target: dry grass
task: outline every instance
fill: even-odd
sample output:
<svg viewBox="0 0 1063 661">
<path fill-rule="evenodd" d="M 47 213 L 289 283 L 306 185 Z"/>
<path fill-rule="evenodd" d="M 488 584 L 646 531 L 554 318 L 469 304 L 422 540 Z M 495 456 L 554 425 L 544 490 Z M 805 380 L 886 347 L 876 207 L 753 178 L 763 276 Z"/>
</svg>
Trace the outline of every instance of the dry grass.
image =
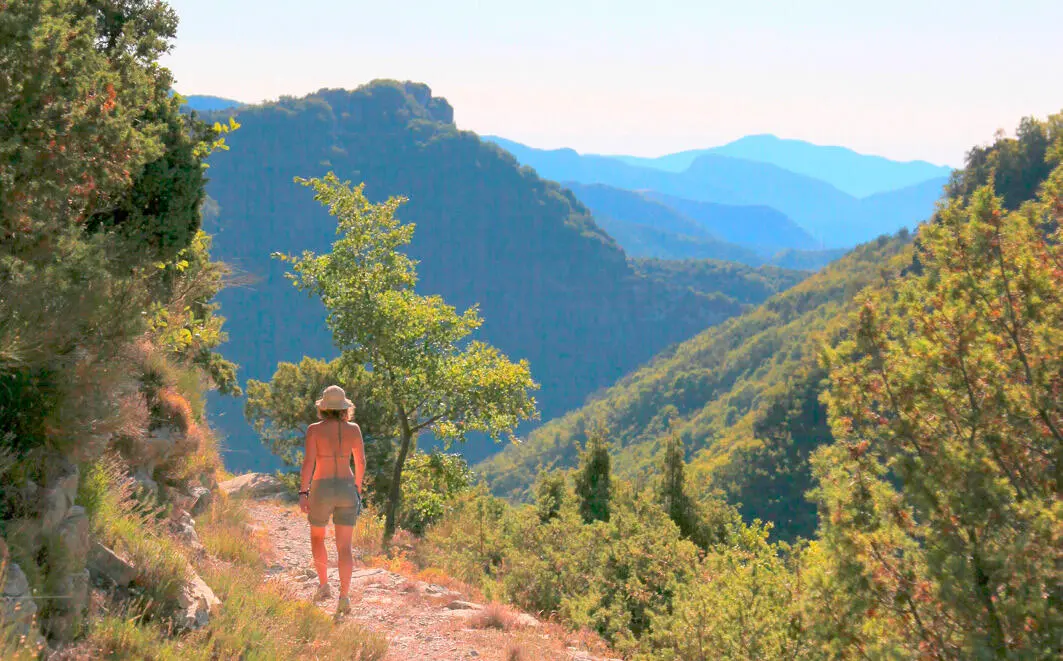
<svg viewBox="0 0 1063 661">
<path fill-rule="evenodd" d="M 482 599 L 482 594 L 478 589 L 449 575 L 443 570 L 433 567 L 428 567 L 416 573 L 415 578 L 424 582 L 440 586 L 474 597 L 478 599 Z"/>
<path fill-rule="evenodd" d="M 369 567 L 382 568 L 394 573 L 409 577 L 418 574 L 418 567 L 410 560 L 405 552 L 401 551 L 390 557 L 383 555 L 375 555 L 367 558 L 366 563 Z"/>
<path fill-rule="evenodd" d="M 219 481 L 224 478 L 220 477 L 223 465 L 218 442 L 214 431 L 204 424 L 195 424 L 185 433 L 185 441 L 188 445 L 186 452 L 164 467 L 164 471 L 171 479 L 180 483 L 200 483 L 204 486 L 209 486 L 201 481 L 202 476 L 210 476 Z"/>
<path fill-rule="evenodd" d="M 199 568 L 202 575 L 225 604 L 207 628 L 178 637 L 171 637 L 159 624 L 142 621 L 136 610 L 118 608 L 97 618 L 88 636 L 81 646 L 86 658 L 156 659 L 162 661 L 251 658 L 274 659 L 296 658 L 382 660 L 386 654 L 387 642 L 353 623 L 336 624 L 332 618 L 312 604 L 300 600 L 276 583 L 263 584 L 257 571 L 219 564 Z"/>
<path fill-rule="evenodd" d="M 223 493 L 218 493 L 208 513 L 197 521 L 197 530 L 200 541 L 211 555 L 219 559 L 249 567 L 261 568 L 272 555 L 272 546 L 265 530 L 249 530 L 250 517 L 241 502 L 227 498 Z"/>
<path fill-rule="evenodd" d="M 354 547 L 375 551 L 379 550 L 382 546 L 384 522 L 382 516 L 378 514 L 371 505 L 366 505 L 362 513 L 358 518 L 354 527 L 352 542 Z"/>
<path fill-rule="evenodd" d="M 497 629 L 503 631 L 510 631 L 516 627 L 516 615 L 511 609 L 496 602 L 489 604 L 469 618 L 468 623 L 471 628 L 484 629 Z"/>
</svg>

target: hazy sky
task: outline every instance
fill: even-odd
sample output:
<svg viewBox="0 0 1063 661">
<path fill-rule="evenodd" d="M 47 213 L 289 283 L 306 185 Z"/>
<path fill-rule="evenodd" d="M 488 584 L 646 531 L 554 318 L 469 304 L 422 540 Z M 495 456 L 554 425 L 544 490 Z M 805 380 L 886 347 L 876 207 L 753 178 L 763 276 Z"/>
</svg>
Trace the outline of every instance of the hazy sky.
<svg viewBox="0 0 1063 661">
<path fill-rule="evenodd" d="M 182 93 L 219 95 L 247 102 L 308 93 L 323 87 L 353 87 L 378 77 L 425 82 L 453 104 L 459 127 L 544 147 L 570 146 L 582 152 L 652 155 L 717 145 L 748 134 L 770 133 L 892 157 L 958 165 L 969 146 L 987 141 L 998 128 L 1012 129 L 1021 117 L 1063 111 L 1063 0 L 521 0 L 376 0 L 169 0 L 182 18 L 177 43 L 167 62 Z"/>
</svg>

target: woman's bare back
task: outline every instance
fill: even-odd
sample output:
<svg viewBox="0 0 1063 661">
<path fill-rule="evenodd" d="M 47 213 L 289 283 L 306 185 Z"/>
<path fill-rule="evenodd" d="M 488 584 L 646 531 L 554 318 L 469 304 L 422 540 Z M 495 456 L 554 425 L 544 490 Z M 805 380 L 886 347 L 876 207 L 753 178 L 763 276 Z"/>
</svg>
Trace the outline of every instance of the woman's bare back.
<svg viewBox="0 0 1063 661">
<path fill-rule="evenodd" d="M 351 468 L 351 458 L 364 466 L 363 441 L 359 426 L 353 423 L 337 420 L 324 420 L 310 425 L 308 429 L 308 444 L 313 446 L 314 461 L 313 480 L 341 477 L 341 478 L 356 478 Z"/>
</svg>

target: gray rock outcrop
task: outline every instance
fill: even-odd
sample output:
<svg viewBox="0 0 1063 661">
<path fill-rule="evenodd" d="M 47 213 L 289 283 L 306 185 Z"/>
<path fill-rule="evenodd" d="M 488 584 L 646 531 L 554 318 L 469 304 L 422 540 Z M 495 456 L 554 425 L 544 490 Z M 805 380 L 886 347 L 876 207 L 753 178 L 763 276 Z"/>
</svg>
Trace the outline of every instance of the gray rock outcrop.
<svg viewBox="0 0 1063 661">
<path fill-rule="evenodd" d="M 219 488 L 229 496 L 247 498 L 262 498 L 285 497 L 290 496 L 289 491 L 285 485 L 275 476 L 261 473 L 248 473 L 220 483 Z"/>
<path fill-rule="evenodd" d="M 174 618 L 174 624 L 177 629 L 182 631 L 199 629 L 207 625 L 211 615 L 221 607 L 221 603 L 212 590 L 198 575 L 194 575 L 184 585 L 178 597 L 177 608 Z"/>
<path fill-rule="evenodd" d="M 91 546 L 88 556 L 88 568 L 92 577 L 99 583 L 105 585 L 110 585 L 122 588 L 128 587 L 137 576 L 137 570 L 132 564 L 109 548 L 95 541 Z"/>
</svg>

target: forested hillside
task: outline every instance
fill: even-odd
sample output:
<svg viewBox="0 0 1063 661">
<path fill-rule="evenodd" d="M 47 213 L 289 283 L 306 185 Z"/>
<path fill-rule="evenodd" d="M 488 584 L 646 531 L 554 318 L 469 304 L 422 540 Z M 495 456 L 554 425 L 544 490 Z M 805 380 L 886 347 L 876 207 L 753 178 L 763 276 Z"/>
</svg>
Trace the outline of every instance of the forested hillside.
<svg viewBox="0 0 1063 661">
<path fill-rule="evenodd" d="M 219 297 L 233 339 L 225 351 L 244 368 L 243 376 L 267 380 L 279 362 L 333 354 L 320 304 L 293 290 L 283 276 L 284 267 L 269 258 L 272 251 L 322 250 L 330 242 L 336 225 L 306 192 L 292 182 L 295 176 L 318 176 L 332 170 L 341 178 L 366 183 L 365 193 L 374 202 L 396 194 L 410 199 L 398 212 L 403 221 L 417 224 L 410 255 L 419 261 L 419 290 L 442 295 L 459 310 L 478 304 L 486 321 L 481 335 L 513 359 L 529 358 L 535 379 L 543 386 L 536 396 L 545 419 L 579 405 L 588 394 L 611 383 L 661 349 L 740 312 L 743 306 L 722 294 L 707 295 L 640 275 L 628 263 L 625 255 L 570 192 L 518 165 L 511 155 L 454 126 L 452 107 L 421 84 L 379 81 L 353 91 L 324 90 L 308 97 L 235 110 L 234 115 L 243 127 L 231 137 L 232 151 L 211 159 L 209 192 L 220 208 L 215 252 L 253 280 L 248 286 L 228 290 Z M 259 466 L 269 457 L 243 421 L 237 404 L 230 404 L 219 421 L 228 436 L 233 466 Z M 495 448 L 480 441 L 464 449 L 471 458 L 480 459 Z"/>
<path fill-rule="evenodd" d="M 826 411 L 820 397 L 827 372 L 819 363 L 820 351 L 844 336 L 855 296 L 868 286 L 883 285 L 912 264 L 912 249 L 906 233 L 868 243 L 791 289 L 781 293 L 753 311 L 707 331 L 662 354 L 583 407 L 535 431 L 524 445 L 510 447 L 481 465 L 494 493 L 525 497 L 539 467 L 572 466 L 592 424 L 601 422 L 609 429 L 617 471 L 630 476 L 651 472 L 670 428 L 677 429 L 690 453 L 692 477 L 703 495 L 718 488 L 741 507 L 743 515 L 773 522 L 780 536 L 810 535 L 815 527 L 815 509 L 803 496 L 812 484 L 807 460 L 811 452 L 832 439 Z M 1001 138 L 993 146 L 971 150 L 966 168 L 955 173 L 948 189 L 956 199 L 966 196 L 992 177 L 1011 207 L 1031 198 L 1048 172 L 1045 160 L 1054 132 L 1060 132 L 1058 116 L 1045 122 L 1025 120 L 1016 138 Z"/>
<path fill-rule="evenodd" d="M 688 260 L 633 259 L 632 263 L 637 272 L 650 278 L 664 281 L 670 284 L 705 293 L 723 292 L 744 304 L 759 304 L 776 294 L 786 290 L 810 276 L 808 272 L 771 266 L 751 267 L 733 262 L 706 259 Z"/>
<path fill-rule="evenodd" d="M 722 436 L 751 428 L 754 418 L 772 408 L 771 400 L 781 400 L 806 372 L 814 370 L 819 341 L 838 325 L 854 296 L 868 285 L 880 280 L 883 266 L 910 245 L 906 234 L 865 245 L 744 315 L 705 332 L 663 353 L 581 408 L 534 431 L 525 443 L 507 448 L 479 466 L 495 494 L 526 497 L 539 468 L 572 467 L 590 428 L 600 421 L 609 430 L 617 473 L 631 477 L 651 471 L 673 424 L 680 432 L 690 454 L 709 448 L 740 467 L 747 464 L 738 455 L 738 442 L 721 445 Z M 812 405 L 811 437 L 801 456 L 830 437 L 822 407 Z M 800 485 L 791 485 L 787 476 L 778 484 L 757 494 L 758 499 L 773 501 L 804 492 Z M 784 527 L 787 523 L 754 506 L 746 511 Z M 807 514 L 801 532 L 809 533 Z M 816 382 L 824 376 L 821 372 L 809 378 Z M 773 473 L 783 466 L 769 467 Z"/>
<path fill-rule="evenodd" d="M 634 659 L 938 659 L 1058 659 L 1063 618 L 1060 587 L 1063 466 L 1063 243 L 1063 115 L 1024 123 L 1018 135 L 972 151 L 933 220 L 920 226 L 913 242 L 903 235 L 872 242 L 742 318 L 729 321 L 667 352 L 581 410 L 540 430 L 527 445 L 509 449 L 491 460 L 495 487 L 512 488 L 512 475 L 534 476 L 532 505 L 512 505 L 482 493 L 466 499 L 429 534 L 429 553 L 461 577 L 503 592 L 511 601 L 596 630 Z M 741 517 L 718 494 L 740 503 Z M 807 540 L 771 542 L 770 534 Z M 682 459 L 693 448 L 692 466 Z"/>
</svg>

